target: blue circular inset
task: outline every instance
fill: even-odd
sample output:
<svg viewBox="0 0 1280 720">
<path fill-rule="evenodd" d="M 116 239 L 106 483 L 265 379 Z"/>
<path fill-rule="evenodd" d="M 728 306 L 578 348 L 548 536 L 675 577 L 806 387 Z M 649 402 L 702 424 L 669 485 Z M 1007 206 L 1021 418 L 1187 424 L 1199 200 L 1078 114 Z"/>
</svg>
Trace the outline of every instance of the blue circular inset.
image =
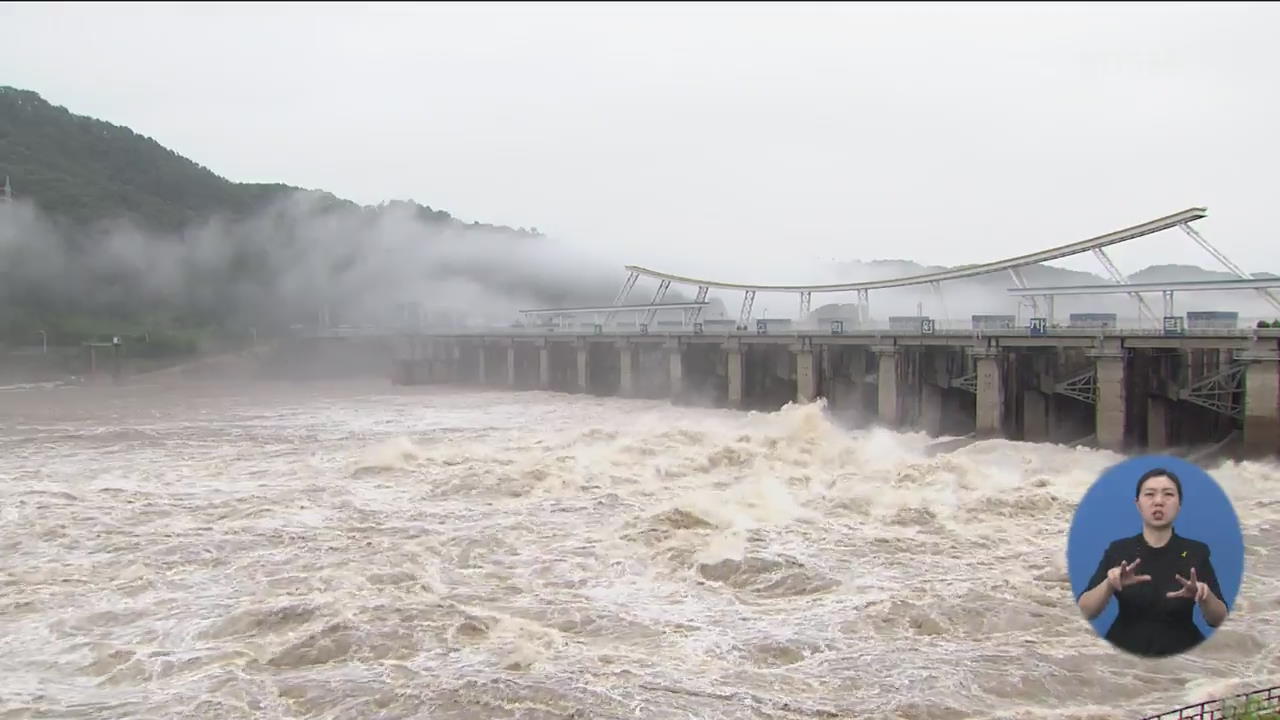
<svg viewBox="0 0 1280 720">
<path fill-rule="evenodd" d="M 1143 533 L 1143 521 L 1135 502 L 1138 479 L 1149 470 L 1162 468 L 1175 474 L 1181 483 L 1182 499 L 1173 527 L 1176 535 L 1206 544 L 1228 614 L 1228 622 L 1242 580 L 1244 555 L 1243 536 L 1237 516 L 1227 495 L 1205 470 L 1187 461 L 1173 456 L 1150 455 L 1130 459 L 1108 468 L 1088 490 L 1077 507 L 1069 533 L 1067 552 L 1068 571 L 1073 591 L 1073 605 L 1089 588 L 1089 584 L 1111 542 Z M 1105 637 L 1118 615 L 1118 600 L 1112 596 L 1103 612 L 1090 622 L 1101 637 Z M 1206 639 L 1215 631 L 1205 621 L 1198 605 L 1193 612 L 1194 622 Z"/>
</svg>

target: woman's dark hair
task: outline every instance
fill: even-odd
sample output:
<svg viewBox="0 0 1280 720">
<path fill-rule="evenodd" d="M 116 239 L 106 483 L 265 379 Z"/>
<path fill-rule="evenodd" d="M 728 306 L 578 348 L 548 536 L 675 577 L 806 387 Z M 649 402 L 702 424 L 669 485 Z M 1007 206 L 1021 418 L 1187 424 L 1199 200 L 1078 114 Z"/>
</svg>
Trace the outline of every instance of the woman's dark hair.
<svg viewBox="0 0 1280 720">
<path fill-rule="evenodd" d="M 1139 497 L 1143 486 L 1147 480 L 1156 477 L 1167 477 L 1174 483 L 1180 503 L 1182 499 L 1182 488 L 1179 478 L 1171 471 L 1161 468 L 1154 468 L 1143 474 L 1138 480 L 1135 493 L 1135 498 Z"/>
</svg>

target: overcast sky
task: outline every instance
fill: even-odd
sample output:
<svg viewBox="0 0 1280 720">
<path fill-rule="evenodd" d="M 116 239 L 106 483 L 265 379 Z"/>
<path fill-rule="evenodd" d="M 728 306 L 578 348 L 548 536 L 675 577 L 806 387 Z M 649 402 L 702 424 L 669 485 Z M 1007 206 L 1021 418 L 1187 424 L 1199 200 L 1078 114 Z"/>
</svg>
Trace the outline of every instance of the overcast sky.
<svg viewBox="0 0 1280 720">
<path fill-rule="evenodd" d="M 765 282 L 819 280 L 808 267 L 813 260 L 899 258 L 950 265 L 994 259 L 1080 239 L 1199 205 L 1211 213 L 1196 226 L 1247 271 L 1280 271 L 1280 232 L 1270 214 L 1280 199 L 1280 7 L 1229 3 L 1170 5 L 605 5 L 253 5 L 230 6 L 0 5 L 0 83 L 30 89 L 75 112 L 126 125 L 235 181 L 278 181 L 328 191 L 364 203 L 409 198 L 469 220 L 537 227 L 608 259 L 733 280 Z M 1167 231 L 1112 252 L 1123 271 L 1167 261 L 1219 267 L 1179 231 Z M 1058 264 L 1098 272 L 1095 259 L 1085 255 Z"/>
</svg>

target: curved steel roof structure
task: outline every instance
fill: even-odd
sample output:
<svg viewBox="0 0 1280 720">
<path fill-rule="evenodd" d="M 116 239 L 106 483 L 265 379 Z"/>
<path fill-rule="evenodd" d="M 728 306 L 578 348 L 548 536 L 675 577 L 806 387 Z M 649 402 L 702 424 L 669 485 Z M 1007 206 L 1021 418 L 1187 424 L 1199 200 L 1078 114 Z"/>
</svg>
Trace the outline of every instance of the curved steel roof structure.
<svg viewBox="0 0 1280 720">
<path fill-rule="evenodd" d="M 971 265 L 944 271 L 883 280 L 852 283 L 809 285 L 774 285 L 733 283 L 675 275 L 637 266 L 625 266 L 629 272 L 665 281 L 711 288 L 760 292 L 832 292 L 866 290 L 911 286 L 972 277 L 1049 261 L 1098 249 L 1185 224 L 1208 216 L 1206 208 L 1190 208 L 1180 212 L 1100 236 L 1023 255 L 993 262 Z"/>
</svg>

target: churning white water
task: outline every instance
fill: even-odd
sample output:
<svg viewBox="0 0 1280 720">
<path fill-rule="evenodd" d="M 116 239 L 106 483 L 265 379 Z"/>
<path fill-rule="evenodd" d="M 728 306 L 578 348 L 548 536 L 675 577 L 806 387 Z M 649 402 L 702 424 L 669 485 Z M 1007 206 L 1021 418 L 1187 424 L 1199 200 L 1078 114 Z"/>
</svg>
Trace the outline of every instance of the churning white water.
<svg viewBox="0 0 1280 720">
<path fill-rule="evenodd" d="M 992 441 L 929 458 L 924 436 L 840 429 L 815 404 L 768 414 L 670 407 L 666 402 L 352 384 L 20 389 L 0 394 L 0 718 L 725 718 L 1129 718 L 1280 679 L 1280 470 L 1263 464 L 1230 464 L 1213 471 L 1237 506 L 1249 551 L 1241 594 L 1226 626 L 1189 655 L 1156 661 L 1129 658 L 1096 637 L 1074 606 L 1065 568 L 1065 539 L 1075 505 L 1099 471 L 1120 457 L 1099 451 Z"/>
</svg>

